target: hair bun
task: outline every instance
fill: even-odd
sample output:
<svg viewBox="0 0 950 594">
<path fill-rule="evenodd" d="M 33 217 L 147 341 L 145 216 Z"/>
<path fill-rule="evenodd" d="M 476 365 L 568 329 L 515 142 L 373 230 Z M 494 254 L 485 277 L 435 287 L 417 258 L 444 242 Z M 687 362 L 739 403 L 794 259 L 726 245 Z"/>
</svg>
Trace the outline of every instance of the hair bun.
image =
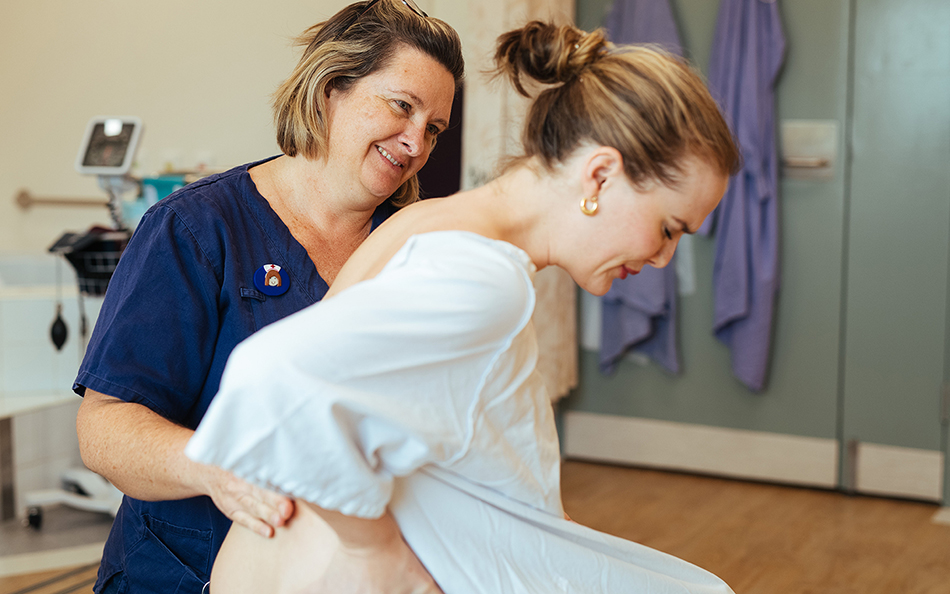
<svg viewBox="0 0 950 594">
<path fill-rule="evenodd" d="M 495 55 L 496 74 L 508 76 L 517 90 L 523 95 L 530 96 L 521 83 L 522 74 L 542 84 L 563 84 L 577 77 L 583 69 L 595 62 L 609 43 L 601 29 L 588 33 L 569 25 L 560 26 L 539 21 L 531 21 L 523 27 L 504 34 L 499 38 Z"/>
</svg>

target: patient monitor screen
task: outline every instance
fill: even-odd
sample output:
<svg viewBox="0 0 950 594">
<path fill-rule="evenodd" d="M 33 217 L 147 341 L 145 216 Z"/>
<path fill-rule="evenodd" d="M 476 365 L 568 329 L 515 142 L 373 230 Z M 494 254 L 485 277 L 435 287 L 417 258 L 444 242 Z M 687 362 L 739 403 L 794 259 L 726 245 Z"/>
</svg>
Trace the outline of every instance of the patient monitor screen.
<svg viewBox="0 0 950 594">
<path fill-rule="evenodd" d="M 131 146 L 132 136 L 135 126 L 131 123 L 125 123 L 117 118 L 95 123 L 91 132 L 82 164 L 85 167 L 121 167 Z"/>
</svg>

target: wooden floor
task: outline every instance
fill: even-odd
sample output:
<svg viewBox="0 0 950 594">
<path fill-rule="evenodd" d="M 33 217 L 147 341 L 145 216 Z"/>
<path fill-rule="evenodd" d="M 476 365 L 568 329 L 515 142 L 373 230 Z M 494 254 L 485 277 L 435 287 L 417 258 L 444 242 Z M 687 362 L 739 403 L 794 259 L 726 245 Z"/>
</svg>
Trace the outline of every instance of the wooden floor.
<svg viewBox="0 0 950 594">
<path fill-rule="evenodd" d="M 838 493 L 568 461 L 562 473 L 565 510 L 578 522 L 686 559 L 722 577 L 739 594 L 950 594 L 950 527 L 930 522 L 938 507 L 930 504 L 845 495 Z M 0 578 L 0 594 L 91 594 L 96 567 L 90 567 Z"/>
<path fill-rule="evenodd" d="M 79 567 L 0 578 L 0 594 L 92 594 L 98 568 L 97 564 Z"/>
<path fill-rule="evenodd" d="M 645 470 L 567 462 L 562 475 L 565 510 L 575 521 L 683 558 L 720 576 L 739 594 L 950 594 L 950 526 L 933 524 L 931 520 L 939 508 L 930 504 L 845 495 L 840 493 L 768 485 Z"/>
</svg>

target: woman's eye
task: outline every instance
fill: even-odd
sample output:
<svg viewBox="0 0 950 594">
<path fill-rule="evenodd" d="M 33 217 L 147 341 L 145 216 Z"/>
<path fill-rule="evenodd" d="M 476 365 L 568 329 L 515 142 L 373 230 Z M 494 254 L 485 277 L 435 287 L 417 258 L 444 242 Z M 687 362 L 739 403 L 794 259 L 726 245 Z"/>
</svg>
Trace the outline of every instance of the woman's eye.
<svg viewBox="0 0 950 594">
<path fill-rule="evenodd" d="M 663 232 L 667 239 L 672 239 L 672 235 L 670 231 L 669 232 L 669 228 L 664 226 L 663 228 Z"/>
<path fill-rule="evenodd" d="M 434 136 L 438 136 L 441 132 L 439 128 L 437 126 L 433 125 L 429 125 L 428 127 L 427 125 L 427 131 L 430 135 Z"/>
<path fill-rule="evenodd" d="M 411 111 L 411 106 L 408 102 L 401 100 L 395 100 L 395 104 L 401 109 L 404 111 L 409 112 Z"/>
</svg>

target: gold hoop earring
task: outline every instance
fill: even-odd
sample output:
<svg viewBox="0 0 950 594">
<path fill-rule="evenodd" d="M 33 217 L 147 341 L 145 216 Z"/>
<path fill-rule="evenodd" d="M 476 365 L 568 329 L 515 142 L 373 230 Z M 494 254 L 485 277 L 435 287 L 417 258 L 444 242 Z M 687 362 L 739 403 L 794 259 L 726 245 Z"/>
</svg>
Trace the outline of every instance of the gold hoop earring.
<svg viewBox="0 0 950 594">
<path fill-rule="evenodd" d="M 598 197 L 595 193 L 595 195 L 589 198 L 583 198 L 580 203 L 580 208 L 583 213 L 588 216 L 593 216 L 597 211 L 599 206 L 598 201 Z"/>
</svg>

